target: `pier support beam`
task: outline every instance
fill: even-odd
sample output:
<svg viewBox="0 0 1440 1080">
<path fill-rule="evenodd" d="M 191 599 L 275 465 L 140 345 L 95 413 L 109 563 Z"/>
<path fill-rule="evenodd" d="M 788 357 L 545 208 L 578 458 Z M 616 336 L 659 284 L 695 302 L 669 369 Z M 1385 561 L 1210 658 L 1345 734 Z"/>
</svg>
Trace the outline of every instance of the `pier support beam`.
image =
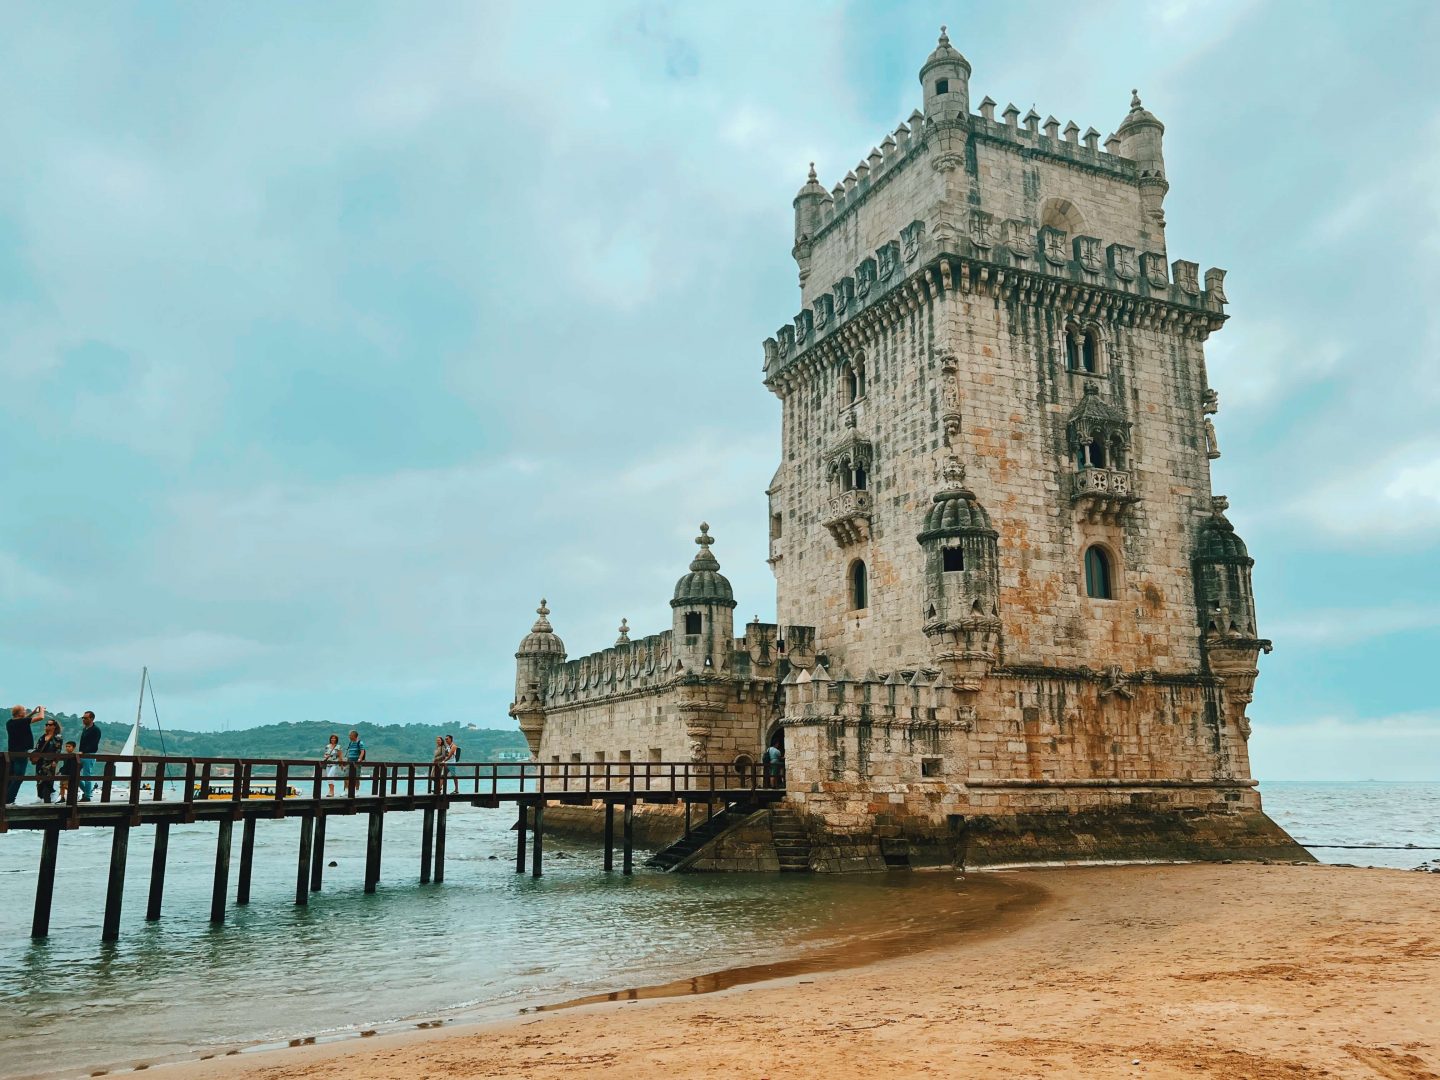
<svg viewBox="0 0 1440 1080">
<path fill-rule="evenodd" d="M 622 873 L 626 875 L 632 874 L 633 860 L 633 816 L 634 808 L 633 803 L 626 803 L 623 812 L 623 840 Z"/>
<path fill-rule="evenodd" d="M 369 817 L 366 858 L 364 893 L 375 893 L 380 877 L 381 867 L 381 847 L 383 835 L 383 813 L 372 812 Z"/>
<path fill-rule="evenodd" d="M 431 808 L 426 808 L 422 812 L 420 884 L 430 883 L 434 830 L 434 821 L 435 811 Z"/>
<path fill-rule="evenodd" d="M 253 854 L 255 838 L 256 822 L 255 818 L 245 818 L 242 823 L 242 840 L 237 884 L 236 905 L 244 905 L 249 903 L 251 887 Z"/>
<path fill-rule="evenodd" d="M 604 811 L 604 862 L 603 869 L 608 872 L 613 870 L 614 828 L 614 814 L 615 804 L 611 801 L 606 801 Z"/>
<path fill-rule="evenodd" d="M 226 898 L 228 887 L 232 837 L 233 833 L 233 819 L 227 818 L 219 821 L 210 917 L 210 921 L 215 924 L 223 923 L 225 918 Z"/>
<path fill-rule="evenodd" d="M 517 822 L 515 827 L 517 839 L 516 862 L 515 872 L 524 874 L 526 867 L 526 843 L 527 821 L 527 807 L 525 803 L 521 802 L 517 804 L 518 808 Z"/>
<path fill-rule="evenodd" d="M 317 814 L 315 820 L 315 824 L 310 873 L 310 892 L 320 892 L 322 888 L 326 826 L 327 815 Z"/>
<path fill-rule="evenodd" d="M 298 853 L 295 904 L 303 906 L 308 905 L 309 884 L 312 868 L 311 864 L 315 822 L 315 814 L 306 814 L 302 818 Z"/>
<path fill-rule="evenodd" d="M 537 800 L 534 810 L 531 859 L 532 867 L 532 877 L 537 879 L 542 876 L 542 849 L 544 804 L 543 800 Z"/>
<path fill-rule="evenodd" d="M 434 882 L 438 884 L 443 883 L 445 870 L 445 851 L 447 812 L 446 806 L 442 804 L 437 811 L 435 826 L 434 873 Z"/>
<path fill-rule="evenodd" d="M 123 896 L 125 868 L 128 851 L 128 838 L 130 826 L 127 821 L 114 826 L 111 856 L 102 931 L 102 941 L 113 941 L 118 939 Z"/>
<path fill-rule="evenodd" d="M 162 820 L 156 822 L 150 881 L 146 914 L 146 921 L 158 921 L 161 917 L 168 857 L 169 821 Z"/>
<path fill-rule="evenodd" d="M 43 834 L 32 924 L 32 938 L 43 938 L 48 936 L 55 872 L 58 855 L 59 825 L 46 827 Z"/>
</svg>

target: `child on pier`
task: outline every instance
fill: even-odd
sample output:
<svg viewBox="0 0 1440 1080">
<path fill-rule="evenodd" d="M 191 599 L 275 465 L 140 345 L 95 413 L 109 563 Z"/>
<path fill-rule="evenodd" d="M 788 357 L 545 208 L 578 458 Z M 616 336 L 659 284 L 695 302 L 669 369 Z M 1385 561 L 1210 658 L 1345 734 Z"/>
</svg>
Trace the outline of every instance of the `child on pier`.
<svg viewBox="0 0 1440 1080">
<path fill-rule="evenodd" d="M 61 802 L 67 802 L 70 782 L 68 778 L 69 772 L 64 768 L 65 763 L 61 762 L 61 777 L 59 781 Z M 73 740 L 64 742 L 64 754 L 73 755 L 77 753 L 77 743 Z"/>
</svg>

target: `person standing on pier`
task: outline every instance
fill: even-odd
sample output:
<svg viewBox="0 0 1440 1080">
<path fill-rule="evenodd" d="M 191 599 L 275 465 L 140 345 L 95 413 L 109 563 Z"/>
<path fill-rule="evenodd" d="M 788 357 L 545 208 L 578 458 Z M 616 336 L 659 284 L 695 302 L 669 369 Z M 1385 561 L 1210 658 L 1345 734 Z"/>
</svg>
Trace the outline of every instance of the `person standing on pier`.
<svg viewBox="0 0 1440 1080">
<path fill-rule="evenodd" d="M 324 774 L 328 781 L 328 797 L 333 797 L 335 793 L 335 779 L 339 778 L 341 770 L 340 765 L 342 750 L 339 744 L 338 734 L 331 734 L 323 753 L 322 760 L 324 767 Z"/>
<path fill-rule="evenodd" d="M 59 759 L 47 755 L 57 755 L 62 752 L 62 731 L 60 723 L 53 719 L 46 719 L 39 741 L 35 744 L 35 752 L 32 758 L 36 762 L 37 784 L 37 793 L 41 802 L 49 804 L 54 794 L 56 776 L 59 770 Z"/>
<path fill-rule="evenodd" d="M 90 802 L 93 790 L 93 781 L 84 778 L 93 775 L 94 763 L 93 755 L 98 753 L 102 737 L 102 730 L 95 722 L 95 715 L 93 711 L 86 711 L 82 718 L 82 730 L 79 736 L 78 745 L 79 752 L 82 756 L 79 771 L 82 778 L 79 783 L 81 794 L 80 802 Z"/>
<path fill-rule="evenodd" d="M 35 746 L 31 725 L 42 722 L 45 717 L 45 706 L 38 706 L 29 712 L 23 704 L 11 707 L 11 715 L 7 723 L 7 753 L 12 755 L 9 760 L 10 779 L 6 789 L 6 805 L 15 803 L 22 785 L 22 779 L 28 767 L 28 759 Z"/>
<path fill-rule="evenodd" d="M 458 766 L 461 756 L 461 749 L 454 741 L 453 735 L 444 736 L 447 751 L 446 764 L 446 770 L 448 777 L 453 779 L 454 793 L 459 794 Z"/>
<path fill-rule="evenodd" d="M 357 730 L 350 730 L 349 735 L 349 741 L 344 749 L 344 755 L 348 765 L 347 782 L 347 794 L 352 797 L 356 794 L 359 780 L 359 765 L 364 762 L 366 755 L 366 747 Z"/>
<path fill-rule="evenodd" d="M 446 784 L 446 764 L 448 757 L 448 752 L 445 740 L 442 736 L 436 736 L 434 752 L 432 756 L 431 785 L 431 790 L 440 793 L 444 792 Z"/>
</svg>

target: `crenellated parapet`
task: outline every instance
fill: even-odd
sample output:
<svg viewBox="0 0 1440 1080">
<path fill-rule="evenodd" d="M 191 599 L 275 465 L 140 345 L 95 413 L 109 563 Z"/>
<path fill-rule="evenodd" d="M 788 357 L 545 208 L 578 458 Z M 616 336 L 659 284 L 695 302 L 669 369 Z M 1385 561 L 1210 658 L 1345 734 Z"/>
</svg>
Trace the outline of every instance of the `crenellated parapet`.
<svg viewBox="0 0 1440 1080">
<path fill-rule="evenodd" d="M 1122 245 L 1107 245 L 1104 262 L 1082 262 L 1080 239 L 1067 248 L 1063 234 L 1053 228 L 1028 230 L 1019 241 L 979 245 L 971 238 L 946 246 L 917 238 L 914 258 L 907 258 L 902 245 L 900 271 L 887 279 L 869 276 L 878 260 L 865 259 L 857 269 L 858 280 L 870 282 L 862 293 L 849 275 L 764 345 L 765 384 L 781 396 L 859 348 L 881 328 L 956 291 L 1051 306 L 1060 311 L 1145 328 L 1156 328 L 1202 340 L 1225 323 L 1224 270 L 1208 269 L 1204 288 L 1199 287 L 1197 263 L 1176 259 L 1168 270 L 1160 253 L 1141 253 Z M 987 222 L 981 234 L 994 237 Z M 1072 250 L 1077 254 L 1067 260 L 1064 252 Z"/>
</svg>

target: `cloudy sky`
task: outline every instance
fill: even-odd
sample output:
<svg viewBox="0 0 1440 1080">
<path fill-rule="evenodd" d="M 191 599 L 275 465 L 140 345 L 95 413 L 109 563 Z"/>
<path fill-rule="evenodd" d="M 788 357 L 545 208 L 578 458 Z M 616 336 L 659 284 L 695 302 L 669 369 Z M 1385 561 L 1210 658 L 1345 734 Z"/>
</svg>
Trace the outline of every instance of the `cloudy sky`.
<svg viewBox="0 0 1440 1080">
<path fill-rule="evenodd" d="M 543 592 L 573 656 L 611 643 L 621 615 L 645 633 L 668 626 L 668 597 L 704 517 L 746 618 L 773 616 L 763 491 L 778 458 L 778 404 L 760 384 L 761 340 L 797 308 L 789 202 L 813 159 L 828 187 L 920 102 L 916 73 L 943 22 L 973 65 L 972 93 L 1111 132 L 1135 87 L 1166 125 L 1170 254 L 1227 269 L 1232 321 L 1209 345 L 1222 450 L 1214 478 L 1255 556 L 1262 632 L 1275 639 L 1252 709 L 1256 773 L 1271 778 L 1440 778 L 1440 709 L 1432 676 L 1440 637 L 1440 147 L 1440 5 L 1289 2 L 782 4 L 423 4 L 7 4 L 0 8 L 0 475 L 8 526 L 0 536 L 0 683 L 12 699 L 123 720 L 148 663 L 167 725 L 205 728 L 309 717 L 347 724 L 423 715 L 507 727 L 515 649 Z"/>
</svg>

